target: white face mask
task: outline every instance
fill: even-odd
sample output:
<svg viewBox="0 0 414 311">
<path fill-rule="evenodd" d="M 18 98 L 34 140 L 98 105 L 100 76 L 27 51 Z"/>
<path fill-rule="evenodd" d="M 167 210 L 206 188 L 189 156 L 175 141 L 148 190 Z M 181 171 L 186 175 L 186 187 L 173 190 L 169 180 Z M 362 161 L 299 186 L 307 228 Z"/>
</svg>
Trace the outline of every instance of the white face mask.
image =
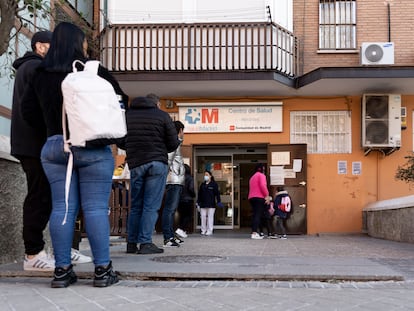
<svg viewBox="0 0 414 311">
<path fill-rule="evenodd" d="M 208 182 L 209 180 L 210 182 L 210 177 L 206 175 L 204 177 L 204 181 Z"/>
</svg>

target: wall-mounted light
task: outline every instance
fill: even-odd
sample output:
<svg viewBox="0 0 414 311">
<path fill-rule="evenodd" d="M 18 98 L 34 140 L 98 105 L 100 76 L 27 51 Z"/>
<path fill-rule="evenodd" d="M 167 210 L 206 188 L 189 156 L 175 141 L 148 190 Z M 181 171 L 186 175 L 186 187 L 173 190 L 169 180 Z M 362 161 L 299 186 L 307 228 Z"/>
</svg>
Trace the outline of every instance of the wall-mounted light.
<svg viewBox="0 0 414 311">
<path fill-rule="evenodd" d="M 170 100 L 166 100 L 166 107 L 167 109 L 171 109 L 174 108 L 174 101 Z"/>
</svg>

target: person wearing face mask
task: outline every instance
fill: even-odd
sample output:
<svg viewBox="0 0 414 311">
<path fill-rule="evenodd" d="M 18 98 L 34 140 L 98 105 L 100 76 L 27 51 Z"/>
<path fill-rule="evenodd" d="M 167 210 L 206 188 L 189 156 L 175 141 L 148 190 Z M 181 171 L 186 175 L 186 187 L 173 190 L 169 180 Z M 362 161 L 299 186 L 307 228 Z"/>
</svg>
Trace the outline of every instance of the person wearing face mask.
<svg viewBox="0 0 414 311">
<path fill-rule="evenodd" d="M 216 205 L 221 208 L 223 207 L 220 196 L 218 185 L 215 181 L 210 171 L 206 170 L 204 175 L 204 179 L 203 183 L 199 186 L 198 196 L 196 206 L 200 210 L 201 220 L 201 234 L 209 236 L 213 234 L 214 217 Z"/>
</svg>

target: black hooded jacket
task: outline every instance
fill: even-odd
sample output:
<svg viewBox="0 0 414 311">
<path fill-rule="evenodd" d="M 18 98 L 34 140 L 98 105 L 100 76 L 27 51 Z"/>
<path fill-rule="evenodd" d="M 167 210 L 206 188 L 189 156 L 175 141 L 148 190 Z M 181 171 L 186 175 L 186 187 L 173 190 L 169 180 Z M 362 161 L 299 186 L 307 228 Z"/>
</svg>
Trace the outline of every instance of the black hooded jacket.
<svg viewBox="0 0 414 311">
<path fill-rule="evenodd" d="M 153 161 L 158 161 L 168 164 L 168 153 L 174 151 L 180 144 L 175 126 L 169 114 L 161 110 L 147 97 L 138 97 L 133 99 L 126 113 L 127 129 L 126 147 L 127 161 L 129 168 L 132 169 L 146 163 Z"/>
<path fill-rule="evenodd" d="M 25 89 L 32 80 L 37 68 L 40 64 L 42 60 L 41 56 L 33 52 L 27 52 L 24 56 L 15 60 L 13 66 L 17 71 L 14 85 L 11 124 L 11 154 L 16 157 L 25 156 L 40 158 L 40 151 L 46 139 L 46 130 L 45 126 L 42 126 L 35 128 L 28 124 L 23 118 L 21 112 L 21 103 Z"/>
</svg>

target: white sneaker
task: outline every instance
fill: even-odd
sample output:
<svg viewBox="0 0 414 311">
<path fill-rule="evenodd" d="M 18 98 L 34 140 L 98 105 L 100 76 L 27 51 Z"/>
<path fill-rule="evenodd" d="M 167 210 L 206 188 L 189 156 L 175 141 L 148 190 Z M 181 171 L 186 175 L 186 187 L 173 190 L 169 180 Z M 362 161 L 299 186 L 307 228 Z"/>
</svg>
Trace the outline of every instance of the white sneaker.
<svg viewBox="0 0 414 311">
<path fill-rule="evenodd" d="M 188 236 L 185 231 L 179 228 L 175 231 L 176 234 L 182 238 L 187 238 Z"/>
<path fill-rule="evenodd" d="M 48 255 L 44 250 L 40 251 L 37 255 L 30 259 L 25 255 L 23 267 L 25 271 L 54 271 L 55 267 L 55 262 L 52 256 Z"/>
<path fill-rule="evenodd" d="M 71 250 L 71 258 L 72 264 L 76 264 L 87 263 L 92 262 L 92 258 L 81 253 L 77 250 L 73 248 Z"/>
<path fill-rule="evenodd" d="M 252 233 L 251 235 L 251 239 L 259 239 L 257 240 L 262 239 L 265 237 L 263 236 L 261 236 L 257 233 Z"/>
</svg>

